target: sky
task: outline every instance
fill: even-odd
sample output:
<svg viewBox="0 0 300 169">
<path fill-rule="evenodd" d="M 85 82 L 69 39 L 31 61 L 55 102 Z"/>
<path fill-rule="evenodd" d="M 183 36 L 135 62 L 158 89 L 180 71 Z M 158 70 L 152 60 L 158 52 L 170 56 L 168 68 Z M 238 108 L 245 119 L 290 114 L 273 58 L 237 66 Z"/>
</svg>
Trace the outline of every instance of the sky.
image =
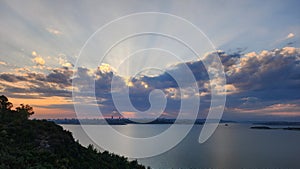
<svg viewBox="0 0 300 169">
<path fill-rule="evenodd" d="M 6 95 L 15 106 L 23 103 L 33 105 L 35 112 L 32 118 L 77 118 L 74 107 L 80 106 L 81 117 L 94 118 L 99 117 L 92 107 L 98 107 L 104 117 L 121 116 L 128 118 L 152 118 L 159 117 L 176 118 L 182 104 L 200 98 L 197 117 L 205 118 L 210 107 L 212 88 L 217 86 L 219 79 L 211 80 L 209 74 L 216 74 L 203 63 L 216 63 L 210 59 L 217 55 L 223 66 L 226 82 L 223 86 L 226 90 L 226 102 L 222 118 L 232 120 L 300 120 L 300 49 L 300 22 L 299 1 L 295 0 L 280 1 L 276 0 L 261 1 L 257 0 L 247 1 L 230 0 L 200 1 L 159 0 L 149 1 L 144 0 L 108 1 L 29 1 L 24 2 L 12 0 L 7 1 L 3 0 L 0 4 L 0 94 Z M 130 33 L 150 31 L 162 33 L 150 33 L 124 38 Z M 190 118 L 193 106 L 183 112 L 185 118 Z M 152 12 L 145 15 L 136 15 L 132 17 L 123 17 L 140 12 Z M 114 44 L 106 56 L 102 54 Z M 197 91 L 190 89 L 197 84 Z M 189 72 L 194 76 L 187 80 Z M 174 36 L 162 36 L 167 33 Z M 196 53 L 190 50 L 190 45 Z M 180 39 L 188 44 L 181 43 Z M 182 81 L 182 85 L 177 84 Z"/>
</svg>

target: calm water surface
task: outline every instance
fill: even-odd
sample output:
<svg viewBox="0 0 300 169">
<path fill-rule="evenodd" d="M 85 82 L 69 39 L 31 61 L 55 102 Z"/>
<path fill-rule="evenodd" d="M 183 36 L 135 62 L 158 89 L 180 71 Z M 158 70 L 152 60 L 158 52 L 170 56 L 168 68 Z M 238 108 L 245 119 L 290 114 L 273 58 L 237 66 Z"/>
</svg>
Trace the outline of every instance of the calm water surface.
<svg viewBox="0 0 300 169">
<path fill-rule="evenodd" d="M 198 144 L 198 139 L 202 126 L 200 125 L 195 125 L 185 139 L 172 149 L 160 155 L 153 157 L 141 159 L 137 159 L 140 163 L 155 169 L 183 168 L 212 169 L 254 169 L 300 169 L 300 131 L 274 130 L 262 130 L 248 129 L 252 125 L 242 124 L 229 124 L 229 126 L 224 126 L 224 124 L 220 124 L 216 131 L 208 141 L 202 144 Z M 126 125 L 122 126 L 113 126 L 119 131 L 129 136 L 140 137 L 147 137 L 155 135 L 165 130 L 170 126 L 167 125 Z M 75 139 L 78 139 L 81 144 L 85 146 L 93 142 L 88 138 L 79 125 L 61 125 L 66 129 L 72 132 Z M 101 130 L 101 125 L 99 128 L 99 132 L 106 132 Z M 133 145 L 129 147 L 135 147 Z"/>
</svg>

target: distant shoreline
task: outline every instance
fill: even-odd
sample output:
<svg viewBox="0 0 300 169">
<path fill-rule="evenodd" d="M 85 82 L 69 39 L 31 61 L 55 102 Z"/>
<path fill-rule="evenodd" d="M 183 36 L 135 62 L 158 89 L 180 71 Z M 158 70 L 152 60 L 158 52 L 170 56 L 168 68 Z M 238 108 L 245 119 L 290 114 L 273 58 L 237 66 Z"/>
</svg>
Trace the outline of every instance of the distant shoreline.
<svg viewBox="0 0 300 169">
<path fill-rule="evenodd" d="M 250 128 L 250 129 L 254 129 L 265 130 L 293 130 L 300 131 L 300 127 L 278 127 L 280 128 L 276 127 L 277 128 L 266 126 L 253 126 L 251 127 Z"/>
<path fill-rule="evenodd" d="M 253 129 L 257 129 L 270 130 L 295 130 L 300 131 L 300 127 L 290 127 L 293 126 L 300 126 L 300 122 L 290 122 L 282 121 L 278 121 L 276 122 L 258 122 L 252 124 L 256 125 L 249 128 Z M 285 127 L 268 127 L 270 126 L 287 126 Z"/>
<path fill-rule="evenodd" d="M 190 119 L 185 119 L 179 120 L 173 119 L 159 118 L 152 121 L 149 121 L 149 119 L 139 119 L 117 118 L 95 119 L 76 119 L 72 118 L 74 119 L 47 119 L 48 121 L 52 121 L 60 125 L 124 125 L 133 124 L 140 125 L 144 124 L 152 125 L 157 124 L 161 125 L 162 124 L 166 124 L 170 125 L 173 124 L 186 125 L 191 124 L 198 125 L 202 125 L 207 121 L 204 119 L 198 119 L 194 120 Z M 246 124 L 250 124 L 255 125 L 249 128 L 254 129 L 275 130 L 281 129 L 282 130 L 299 130 L 300 132 L 300 127 L 292 127 L 295 126 L 300 126 L 300 122 L 277 121 L 255 122 L 248 121 L 246 122 L 241 122 L 226 120 L 209 120 L 208 122 L 212 123 L 216 123 L 225 124 L 225 126 L 228 126 L 228 124 L 233 123 Z M 286 126 L 284 127 L 268 127 L 270 126 Z"/>
<path fill-rule="evenodd" d="M 57 124 L 61 124 L 68 125 L 66 124 L 75 125 L 118 125 L 137 124 L 189 124 L 202 125 L 207 121 L 204 119 L 200 119 L 192 120 L 188 119 L 182 120 L 170 119 L 160 118 L 149 122 L 149 120 L 145 119 L 139 119 L 139 122 L 138 122 L 134 120 L 122 118 L 116 119 L 111 118 L 109 119 L 48 119 L 48 121 L 52 121 L 56 123 Z M 221 120 L 220 122 L 217 120 L 211 120 L 208 122 L 215 123 L 213 122 L 226 123 L 236 123 L 233 121 L 229 121 Z M 142 122 L 145 121 L 144 123 Z"/>
</svg>

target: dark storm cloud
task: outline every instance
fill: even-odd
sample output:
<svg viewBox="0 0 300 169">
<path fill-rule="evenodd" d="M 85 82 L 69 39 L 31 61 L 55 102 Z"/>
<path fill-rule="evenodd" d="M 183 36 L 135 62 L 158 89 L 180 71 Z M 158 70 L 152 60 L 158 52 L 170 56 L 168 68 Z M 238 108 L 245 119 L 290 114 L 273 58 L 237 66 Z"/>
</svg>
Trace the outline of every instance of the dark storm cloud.
<svg viewBox="0 0 300 169">
<path fill-rule="evenodd" d="M 133 79 L 133 82 L 140 80 L 145 82 L 147 83 L 154 88 L 159 89 L 174 88 L 178 87 L 178 85 L 176 81 L 171 75 L 171 74 L 180 75 L 181 79 L 178 80 L 180 80 L 184 79 L 184 76 L 188 75 L 188 71 L 192 72 L 195 79 L 198 83 L 199 88 L 203 88 L 204 83 L 209 81 L 209 77 L 205 66 L 204 65 L 202 60 L 196 60 L 198 61 L 193 61 L 181 63 L 174 65 L 170 66 L 167 70 L 167 71 L 157 76 L 152 77 L 144 76 L 138 79 Z M 240 52 L 229 54 L 224 53 L 226 52 L 220 51 L 216 51 L 218 52 L 213 52 L 209 54 L 204 57 L 204 61 L 205 61 L 210 64 L 213 64 L 212 55 L 218 55 L 224 67 L 224 72 L 230 74 L 230 72 L 233 66 L 237 65 L 241 56 Z M 191 84 L 186 84 L 187 86 Z M 186 70 L 187 67 L 189 70 Z"/>
<path fill-rule="evenodd" d="M 224 67 L 224 70 L 226 74 L 230 74 L 231 73 L 231 69 L 233 69 L 233 66 L 237 65 L 237 64 L 239 61 L 241 57 L 242 56 L 240 52 L 238 52 L 230 54 L 226 54 L 226 53 L 222 51 L 218 51 L 220 52 L 217 52 L 218 57 L 219 56 L 222 63 Z"/>
<path fill-rule="evenodd" d="M 98 76 L 95 80 L 95 87 L 96 93 L 103 92 L 109 92 L 111 91 L 111 87 L 112 79 L 113 77 L 117 79 L 117 81 L 116 83 L 120 85 L 124 85 L 124 82 L 121 77 L 120 77 L 113 72 L 107 72 L 97 71 L 96 74 Z"/>
<path fill-rule="evenodd" d="M 183 86 L 181 87 L 187 87 L 191 85 L 190 82 L 189 84 L 190 79 L 186 77 L 191 72 L 198 83 L 198 85 L 201 89 L 203 87 L 203 83 L 207 81 L 208 79 L 208 75 L 205 67 L 202 62 L 203 61 L 192 61 L 190 62 L 181 63 L 174 65 L 170 66 L 167 70 L 167 71 L 157 76 L 152 77 L 144 76 L 140 78 L 136 79 L 133 79 L 133 82 L 140 81 L 146 82 L 150 86 L 156 89 L 179 88 L 178 87 L 179 83 L 178 85 L 177 81 L 183 82 Z M 176 74 L 179 78 L 176 79 L 171 76 Z"/>
<path fill-rule="evenodd" d="M 226 106 L 230 109 L 232 108 L 253 109 L 260 109 L 280 103 L 288 103 L 292 101 L 299 100 L 300 96 L 294 93 L 299 93 L 300 89 L 300 68 L 299 49 L 293 48 L 283 48 L 270 51 L 264 51 L 258 54 L 251 53 L 245 54 L 239 52 L 228 54 L 222 51 L 218 51 L 210 54 L 204 57 L 208 63 L 212 63 L 211 56 L 217 54 L 220 58 L 223 65 L 227 80 L 227 84 L 232 85 L 236 90 L 228 93 Z M 200 112 L 207 112 L 210 104 L 210 91 L 209 86 L 204 86 L 205 83 L 209 83 L 208 74 L 201 60 L 176 64 L 168 68 L 168 72 L 163 73 L 157 76 L 151 77 L 145 76 L 134 78 L 130 81 L 134 84 L 130 88 L 130 98 L 133 105 L 139 110 L 146 110 L 150 107 L 149 98 L 149 93 L 154 89 L 160 89 L 164 90 L 171 88 L 178 89 L 178 85 L 175 79 L 169 73 L 184 75 L 184 66 L 186 66 L 192 71 L 197 82 L 200 88 L 199 92 L 206 92 L 207 94 L 201 97 L 201 103 Z M 109 73 L 101 76 L 102 80 L 98 78 L 97 96 L 107 99 L 101 103 L 107 108 L 111 107 L 110 111 L 115 109 L 109 90 L 109 83 L 114 73 Z M 165 111 L 175 116 L 180 108 L 180 100 L 180 94 L 177 98 L 173 97 L 169 97 Z M 143 87 L 142 83 L 148 84 L 148 88 Z M 123 83 L 120 76 L 120 83 Z M 187 83 L 185 87 L 190 86 Z"/>
<path fill-rule="evenodd" d="M 162 74 L 161 75 L 152 77 L 144 76 L 138 79 L 135 79 L 135 77 L 132 81 L 134 84 L 139 83 L 142 81 L 146 82 L 151 86 L 156 89 L 161 89 L 173 87 L 177 87 L 178 86 L 177 83 L 173 77 L 172 79 L 172 76 L 166 72 Z"/>
<path fill-rule="evenodd" d="M 237 116 L 238 113 L 248 117 L 261 116 L 277 111 L 286 112 L 286 116 L 291 115 L 296 116 L 298 110 L 293 106 L 285 109 L 284 107 L 288 106 L 292 103 L 295 105 L 299 105 L 300 95 L 298 94 L 300 91 L 300 50 L 296 48 L 287 47 L 280 49 L 276 49 L 269 51 L 263 51 L 259 54 L 253 53 L 249 53 L 242 56 L 238 65 L 231 70 L 231 75 L 227 77 L 227 83 L 235 86 L 238 90 L 233 94 L 227 95 L 227 101 L 226 105 L 227 109 L 225 112 L 233 117 Z M 269 109 L 279 104 L 282 108 L 276 107 L 278 109 Z M 261 112 L 252 112 L 255 110 L 261 110 Z M 241 113 L 241 111 L 245 111 L 246 113 Z M 298 116 L 300 115 L 298 111 Z"/>
<path fill-rule="evenodd" d="M 71 91 L 67 90 L 66 88 L 71 86 L 72 71 L 67 68 L 57 68 L 52 70 L 52 72 L 47 75 L 43 73 L 25 73 L 20 75 L 14 74 L 10 74 L 4 73 L 0 74 L 0 83 L 3 88 L 3 93 L 7 94 L 15 98 L 37 98 L 37 95 L 40 97 L 61 96 L 64 97 L 71 97 Z M 26 92 L 29 94 L 25 96 Z M 30 95 L 35 93 L 36 95 Z"/>
<path fill-rule="evenodd" d="M 20 76 L 12 75 L 14 74 L 2 73 L 4 74 L 0 74 L 0 79 L 8 82 L 12 82 L 25 81 L 26 79 L 24 77 Z"/>
<path fill-rule="evenodd" d="M 73 76 L 73 71 L 70 70 L 66 67 L 65 67 L 58 69 L 54 69 L 52 73 L 48 74 L 46 77 L 46 81 L 55 83 L 61 85 L 62 87 L 65 86 L 70 86 L 72 82 L 71 79 L 72 74 Z"/>
<path fill-rule="evenodd" d="M 286 48 L 273 50 L 271 51 L 264 51 L 259 54 L 252 54 L 252 56 L 245 56 L 241 61 L 241 67 L 232 71 L 233 72 L 229 77 L 228 75 L 227 83 L 232 84 L 239 90 L 239 93 L 249 93 L 249 95 L 256 95 L 261 98 L 266 99 L 278 99 L 282 100 L 293 99 L 300 99 L 300 96 L 295 94 L 300 91 L 300 52 L 294 48 L 290 48 Z"/>
<path fill-rule="evenodd" d="M 150 108 L 149 96 L 150 92 L 154 89 L 160 89 L 162 90 L 172 88 L 177 88 L 178 90 L 178 85 L 176 81 L 170 74 L 178 74 L 183 78 L 179 80 L 185 79 L 184 78 L 185 73 L 184 66 L 187 66 L 194 74 L 195 78 L 197 82 L 202 84 L 208 80 L 208 76 L 206 70 L 201 61 L 195 61 L 193 62 L 182 63 L 168 67 L 168 72 L 153 77 L 145 76 L 137 77 L 130 80 L 130 82 L 133 84 L 129 86 L 129 97 L 132 104 L 135 108 L 141 111 L 144 111 Z M 116 110 L 111 94 L 110 89 L 111 91 L 110 85 L 112 77 L 116 75 L 117 82 L 121 88 L 128 87 L 124 81 L 124 79 L 113 72 L 104 72 L 98 71 L 96 74 L 100 76 L 95 80 L 96 90 L 96 96 L 99 98 L 104 98 L 104 100 L 97 102 L 101 105 L 100 109 L 109 113 Z M 180 106 L 181 101 L 178 97 L 180 97 L 180 93 L 176 98 L 167 97 L 167 103 L 166 107 L 165 112 L 174 117 L 177 116 Z M 183 87 L 189 87 L 190 84 L 185 84 L 187 85 Z M 208 91 L 202 87 L 201 90 Z M 122 91 L 116 91 L 121 93 Z"/>
<path fill-rule="evenodd" d="M 253 53 L 243 54 L 240 52 L 230 54 L 220 51 L 207 55 L 204 59 L 210 60 L 210 55 L 214 54 L 218 54 L 224 67 L 228 84 L 229 84 L 236 88 L 234 92 L 228 93 L 226 105 L 230 111 L 233 108 L 239 108 L 247 110 L 262 109 L 278 104 L 287 104 L 291 102 L 296 102 L 300 100 L 300 95 L 296 94 L 300 92 L 300 50 L 292 47 L 286 47 L 281 49 L 276 49 L 269 51 L 263 51 L 259 54 Z M 209 82 L 207 72 L 202 62 L 200 61 L 195 61 L 191 62 L 181 63 L 170 68 L 172 71 L 180 73 L 182 70 L 182 64 L 186 64 L 194 74 L 200 88 L 203 87 L 203 84 Z M 165 73 L 155 77 L 142 77 L 141 80 L 149 84 L 155 88 L 164 89 L 173 87 L 177 87 L 176 82 L 169 74 Z M 201 105 L 200 112 L 205 111 L 204 107 L 209 108 L 209 98 L 205 98 L 201 97 L 202 101 L 205 100 Z M 169 98 L 169 103 L 175 103 L 171 106 L 180 104 Z M 209 97 L 209 89 L 205 88 L 199 92 L 208 92 Z M 170 112 L 175 111 L 168 105 L 166 111 L 170 110 Z"/>
</svg>

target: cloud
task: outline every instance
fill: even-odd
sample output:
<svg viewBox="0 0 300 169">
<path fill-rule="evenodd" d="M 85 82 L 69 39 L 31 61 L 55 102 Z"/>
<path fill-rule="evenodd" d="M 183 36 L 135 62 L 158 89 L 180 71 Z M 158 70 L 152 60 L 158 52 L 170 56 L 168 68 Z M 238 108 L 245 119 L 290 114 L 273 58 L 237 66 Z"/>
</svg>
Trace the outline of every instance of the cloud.
<svg viewBox="0 0 300 169">
<path fill-rule="evenodd" d="M 228 54 L 222 51 L 213 52 L 208 54 L 204 57 L 210 64 L 214 62 L 209 60 L 212 55 L 218 54 L 224 67 L 228 84 L 225 87 L 227 91 L 227 110 L 239 109 L 252 110 L 267 110 L 266 107 L 280 103 L 288 104 L 288 102 L 300 99 L 300 95 L 294 95 L 300 91 L 300 49 L 292 47 L 283 47 L 285 48 L 270 50 L 264 50 L 258 53 L 254 52 L 243 54 L 239 52 Z M 159 75 L 150 77 L 146 76 L 137 77 L 133 78 L 130 82 L 126 81 L 124 83 L 130 86 L 130 97 L 133 105 L 140 110 L 147 110 L 150 106 L 148 98 L 150 92 L 154 89 L 162 89 L 166 94 L 168 101 L 165 112 L 171 114 L 178 112 L 180 103 L 180 99 L 190 99 L 195 96 L 201 96 L 202 105 L 201 110 L 204 113 L 209 106 L 210 98 L 210 83 L 207 72 L 201 60 L 175 64 L 166 69 L 175 74 L 180 74 L 179 78 L 186 75 L 183 66 L 186 65 L 193 73 L 200 88 L 198 93 L 192 93 L 187 91 L 189 84 L 187 83 L 184 87 L 179 89 L 177 82 L 170 74 L 166 72 Z M 109 96 L 109 92 L 104 95 L 106 99 L 104 105 L 114 107 L 113 102 Z M 102 84 L 109 86 L 109 80 L 104 82 L 105 77 L 99 84 L 103 85 L 97 91 L 103 94 L 104 88 L 109 89 Z M 184 92 L 184 98 L 179 94 Z M 143 86 L 147 83 L 147 89 Z M 121 85 L 122 78 L 119 76 Z M 99 98 L 102 96 L 98 94 Z"/>
<path fill-rule="evenodd" d="M 236 67 L 232 67 L 232 74 L 227 77 L 227 83 L 230 84 L 236 88 L 236 90 L 233 94 L 227 95 L 227 101 L 226 105 L 228 114 L 235 112 L 236 115 L 244 112 L 246 114 L 252 112 L 254 114 L 243 115 L 248 117 L 248 118 L 256 116 L 278 115 L 279 116 L 285 113 L 287 115 L 300 115 L 299 109 L 288 108 L 290 109 L 285 111 L 283 110 L 288 107 L 282 106 L 281 113 L 276 113 L 273 105 L 283 104 L 283 105 L 287 105 L 292 103 L 299 104 L 300 95 L 295 94 L 300 92 L 300 49 L 292 47 L 283 47 L 285 48 L 270 50 L 265 50 L 258 53 L 251 52 L 243 55 L 241 53 L 241 58 Z"/>
<path fill-rule="evenodd" d="M 3 93 L 7 93 L 7 94 L 16 98 L 24 98 L 24 94 L 28 93 L 28 98 L 36 98 L 37 96 L 42 97 L 60 96 L 65 97 L 71 97 L 72 79 L 73 71 L 65 67 L 61 68 L 56 68 L 52 70 L 49 74 L 41 73 L 29 73 L 31 72 L 14 74 L 10 73 L 0 73 L 0 85 L 4 87 Z"/>
<path fill-rule="evenodd" d="M 270 46 L 274 46 L 282 44 L 281 45 L 285 44 L 283 45 L 287 45 L 289 46 L 294 44 L 298 42 L 294 40 L 295 41 L 290 41 L 293 40 L 296 35 L 294 33 L 290 33 L 284 37 L 279 39 L 272 43 L 271 44 Z"/>
<path fill-rule="evenodd" d="M 62 35 L 63 33 L 57 29 L 51 28 L 46 28 L 46 30 L 50 33 L 54 35 Z"/>
<path fill-rule="evenodd" d="M 45 64 L 45 60 L 41 57 L 38 56 L 34 58 L 33 61 L 35 63 L 38 65 L 43 66 Z"/>
<path fill-rule="evenodd" d="M 144 111 L 150 108 L 149 95 L 153 89 L 161 89 L 166 95 L 167 103 L 164 113 L 170 117 L 176 117 L 180 109 L 181 99 L 193 99 L 193 97 L 201 97 L 200 111 L 199 116 L 204 117 L 210 105 L 210 88 L 211 82 L 208 77 L 207 71 L 201 60 L 196 60 L 172 65 L 166 69 L 166 72 L 153 76 L 142 75 L 131 78 L 120 76 L 116 70 L 107 64 L 103 64 L 95 69 L 80 67 L 75 71 L 69 67 L 51 68 L 48 73 L 43 72 L 7 73 L 0 73 L 0 83 L 3 94 L 7 93 L 16 98 L 27 98 L 50 97 L 57 96 L 70 99 L 72 95 L 72 82 L 75 82 L 74 91 L 80 93 L 85 100 L 85 104 L 92 104 L 91 100 L 95 94 L 100 111 L 109 116 L 113 112 L 117 110 L 112 99 L 112 93 L 118 93 L 120 97 L 124 97 L 124 89 L 129 87 L 130 100 L 133 106 L 139 110 Z M 240 52 L 228 54 L 222 51 L 213 52 L 208 54 L 203 58 L 209 63 L 215 63 L 211 58 L 212 55 L 219 55 L 225 71 L 227 80 L 226 88 L 227 90 L 227 97 L 226 110 L 228 114 L 243 112 L 256 112 L 253 114 L 258 114 L 260 109 L 263 116 L 264 112 L 270 115 L 272 110 L 272 105 L 283 104 L 285 108 L 288 104 L 298 105 L 300 96 L 294 93 L 299 93 L 300 89 L 300 49 L 292 47 L 283 47 L 285 48 L 270 50 L 264 50 L 260 52 L 251 52 L 244 54 Z M 189 88 L 191 84 L 186 81 L 181 89 L 171 74 L 178 74 L 179 80 L 183 81 L 186 74 L 185 65 L 192 72 L 199 87 L 199 91 L 195 92 Z M 297 110 L 293 106 L 289 106 L 289 110 L 285 113 L 297 114 Z M 123 112 L 133 112 L 131 108 L 125 105 Z M 111 84 L 113 78 L 115 78 L 116 88 L 112 89 Z M 64 108 L 54 104 L 47 107 L 51 108 Z M 91 91 L 92 84 L 95 84 L 95 90 Z M 33 51 L 32 55 L 38 57 L 37 53 Z M 68 62 L 62 59 L 61 65 Z M 141 118 L 140 113 L 134 115 Z M 30 93 L 27 96 L 23 93 Z"/>
<path fill-rule="evenodd" d="M 69 67 L 70 68 L 74 66 L 73 64 L 64 59 L 60 57 L 59 60 L 59 64 L 64 67 Z"/>
<path fill-rule="evenodd" d="M 75 104 L 71 103 L 66 104 L 68 103 L 63 103 L 59 104 L 55 104 L 43 105 L 35 105 L 35 107 L 51 109 L 72 109 L 70 110 L 74 109 L 74 105 Z"/>
<path fill-rule="evenodd" d="M 228 78 L 228 83 L 233 85 L 241 91 L 245 91 L 264 90 L 264 91 L 271 90 L 275 90 L 284 89 L 289 90 L 294 88 L 298 88 L 300 85 L 299 79 L 300 75 L 299 58 L 300 60 L 300 49 L 292 47 L 285 47 L 285 48 L 268 51 L 265 50 L 258 54 L 251 53 L 245 54 L 240 60 L 239 66 L 231 69 L 232 73 Z M 276 79 L 276 81 L 273 80 Z"/>
<path fill-rule="evenodd" d="M 2 74 L 0 74 L 0 79 L 8 82 L 17 82 L 21 81 L 26 80 L 24 77 L 20 76 L 16 76 L 12 74 L 4 73 Z"/>
<path fill-rule="evenodd" d="M 289 33 L 286 37 L 286 39 L 289 39 L 295 37 L 295 34 L 291 33 Z"/>
<path fill-rule="evenodd" d="M 292 116 L 292 117 L 299 116 L 300 109 L 300 105 L 296 103 L 274 103 L 276 104 L 272 104 L 259 109 L 255 109 L 235 108 L 231 109 L 231 111 L 234 111 L 239 113 L 248 114 L 248 116 L 254 115 L 261 116 L 266 116 L 270 115 L 274 116 L 283 116 L 287 117 Z"/>
<path fill-rule="evenodd" d="M 33 62 L 40 66 L 43 66 L 45 64 L 45 60 L 40 56 L 38 55 L 36 51 L 32 51 L 31 55 L 32 53 L 32 57 L 33 55 L 34 57 L 32 60 Z"/>
<path fill-rule="evenodd" d="M 2 61 L 0 61 L 0 65 L 7 65 L 7 63 Z"/>
<path fill-rule="evenodd" d="M 69 86 L 71 86 L 72 81 L 71 80 L 71 76 L 73 75 L 73 71 L 68 69 L 67 67 L 62 67 L 64 68 L 59 68 L 55 69 L 50 73 L 46 76 L 46 81 L 54 83 L 59 84 L 61 88 Z"/>
<path fill-rule="evenodd" d="M 31 55 L 32 53 L 32 57 L 33 56 L 37 57 L 38 56 L 36 51 L 32 51 Z"/>
<path fill-rule="evenodd" d="M 122 112 L 122 116 L 123 114 L 125 118 L 136 118 L 137 116 L 136 112 Z"/>
</svg>

